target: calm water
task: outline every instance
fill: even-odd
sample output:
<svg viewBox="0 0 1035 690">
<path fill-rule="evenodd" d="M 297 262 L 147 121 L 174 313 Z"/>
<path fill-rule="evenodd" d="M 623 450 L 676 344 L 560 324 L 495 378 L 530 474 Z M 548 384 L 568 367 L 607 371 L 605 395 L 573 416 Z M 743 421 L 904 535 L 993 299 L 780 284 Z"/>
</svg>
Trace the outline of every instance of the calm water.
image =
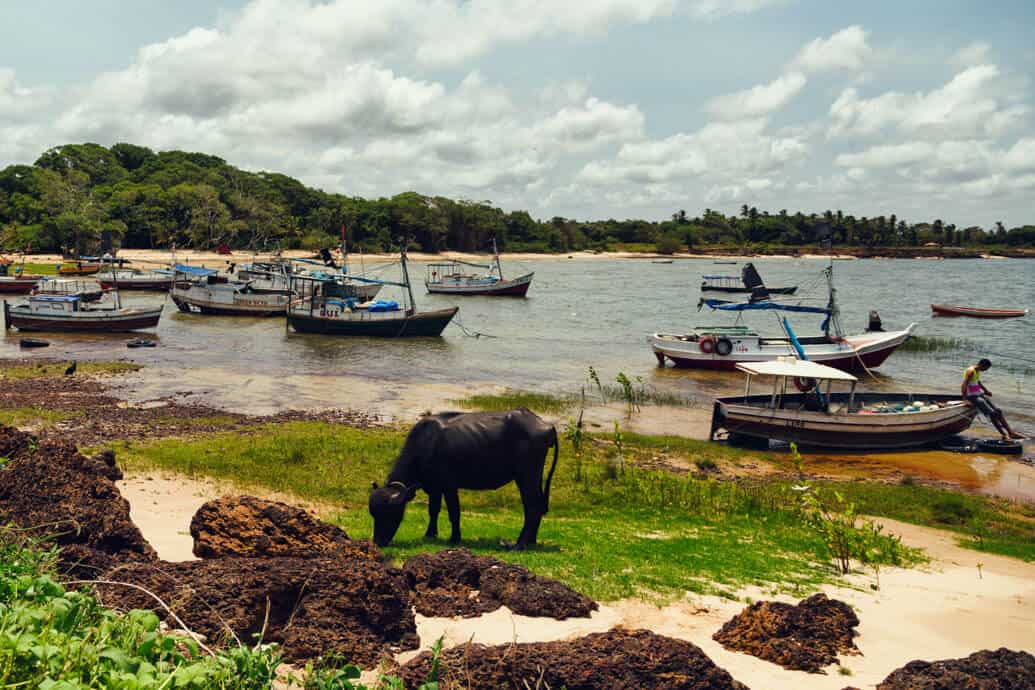
<svg viewBox="0 0 1035 690">
<path fill-rule="evenodd" d="M 86 359 L 128 358 L 150 365 L 132 381 L 132 395 L 150 397 L 197 390 L 214 402 L 236 409 L 262 411 L 281 408 L 323 405 L 364 407 L 427 390 L 449 391 L 488 385 L 551 391 L 577 391 L 591 365 L 608 381 L 621 371 L 661 389 L 705 398 L 716 393 L 741 390 L 741 376 L 658 368 L 644 337 L 652 331 L 683 332 L 695 325 L 733 322 L 731 316 L 696 311 L 702 274 L 739 273 L 739 266 L 716 265 L 710 260 L 678 260 L 667 266 L 644 260 L 550 260 L 504 263 L 509 275 L 534 269 L 536 277 L 527 299 L 459 298 L 427 295 L 415 287 L 418 303 L 424 310 L 460 303 L 459 319 L 467 329 L 494 337 L 469 338 L 454 324 L 440 340 L 371 340 L 298 335 L 286 331 L 283 319 L 240 319 L 179 314 L 169 301 L 158 332 L 159 348 L 132 351 L 123 345 L 131 336 L 45 335 L 54 345 L 43 351 L 20 351 L 13 331 L 0 342 L 0 356 L 56 357 Z M 977 349 L 928 354 L 897 352 L 880 369 L 880 381 L 864 381 L 872 389 L 954 392 L 959 389 L 961 370 L 979 356 L 989 356 L 995 366 L 983 379 L 1022 429 L 1035 433 L 1035 316 L 1001 321 L 931 318 L 929 304 L 935 302 L 1007 307 L 1035 307 L 1035 262 L 1018 260 L 950 261 L 908 260 L 835 261 L 834 265 L 844 328 L 851 334 L 864 329 L 869 309 L 878 309 L 888 330 L 918 322 L 917 335 L 973 340 Z M 825 298 L 821 260 L 758 260 L 754 262 L 769 285 L 799 284 L 801 294 Z M 820 318 L 795 314 L 792 323 L 799 334 L 817 333 Z M 753 316 L 745 322 L 767 333 L 779 333 L 774 316 Z M 124 293 L 126 304 L 159 303 L 163 296 Z M 423 265 L 411 266 L 413 277 L 423 277 Z"/>
</svg>

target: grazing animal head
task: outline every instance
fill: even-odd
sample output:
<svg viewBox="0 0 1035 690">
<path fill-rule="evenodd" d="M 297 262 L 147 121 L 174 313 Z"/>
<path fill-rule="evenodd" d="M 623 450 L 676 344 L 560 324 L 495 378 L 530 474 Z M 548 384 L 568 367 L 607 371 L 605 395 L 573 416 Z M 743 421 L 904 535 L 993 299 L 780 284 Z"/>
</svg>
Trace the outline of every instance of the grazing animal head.
<svg viewBox="0 0 1035 690">
<path fill-rule="evenodd" d="M 418 486 L 407 487 L 401 482 L 390 482 L 385 486 L 379 488 L 377 484 L 373 484 L 369 500 L 369 511 L 374 520 L 374 532 L 373 539 L 376 545 L 380 547 L 386 546 L 391 542 L 399 527 L 404 515 L 406 503 L 414 498 Z"/>
</svg>

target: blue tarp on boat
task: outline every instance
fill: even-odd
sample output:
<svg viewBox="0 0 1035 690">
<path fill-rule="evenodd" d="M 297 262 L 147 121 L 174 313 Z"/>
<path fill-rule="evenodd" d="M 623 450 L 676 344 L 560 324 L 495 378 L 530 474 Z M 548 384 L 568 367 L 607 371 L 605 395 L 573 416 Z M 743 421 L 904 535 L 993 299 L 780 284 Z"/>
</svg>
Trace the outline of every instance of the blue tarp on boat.
<svg viewBox="0 0 1035 690">
<path fill-rule="evenodd" d="M 367 306 L 367 312 L 379 312 L 398 311 L 400 308 L 398 302 L 391 300 L 377 300 Z"/>
<path fill-rule="evenodd" d="M 201 277 L 218 274 L 218 270 L 214 269 L 209 269 L 202 267 L 197 267 L 177 264 L 173 266 L 174 272 Z"/>
</svg>

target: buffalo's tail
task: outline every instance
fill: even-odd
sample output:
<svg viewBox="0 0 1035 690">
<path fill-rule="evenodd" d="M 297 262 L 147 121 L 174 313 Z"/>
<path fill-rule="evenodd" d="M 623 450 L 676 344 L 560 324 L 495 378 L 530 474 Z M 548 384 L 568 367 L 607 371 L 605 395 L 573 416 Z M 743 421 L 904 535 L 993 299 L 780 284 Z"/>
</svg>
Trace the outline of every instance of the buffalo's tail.
<svg viewBox="0 0 1035 690">
<path fill-rule="evenodd" d="M 552 479 L 558 462 L 559 444 L 556 428 L 552 428 L 554 457 L 552 465 L 546 479 L 543 491 L 544 500 L 543 503 L 543 515 L 547 514 L 549 507 L 549 496 Z"/>
</svg>

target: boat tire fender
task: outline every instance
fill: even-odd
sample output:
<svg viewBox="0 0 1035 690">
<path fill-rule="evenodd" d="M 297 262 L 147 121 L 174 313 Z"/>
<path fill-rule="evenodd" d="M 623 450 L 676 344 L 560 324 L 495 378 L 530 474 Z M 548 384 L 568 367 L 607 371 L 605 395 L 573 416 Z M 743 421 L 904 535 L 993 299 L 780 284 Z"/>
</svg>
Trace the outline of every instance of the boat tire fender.
<svg viewBox="0 0 1035 690">
<path fill-rule="evenodd" d="M 721 356 L 728 356 L 733 351 L 733 343 L 729 338 L 723 337 L 716 341 L 715 346 L 715 353 Z"/>
<path fill-rule="evenodd" d="M 704 336 L 699 341 L 699 348 L 701 352 L 706 354 L 710 354 L 714 352 L 716 347 L 715 340 L 709 336 Z"/>
<path fill-rule="evenodd" d="M 802 393 L 807 393 L 811 391 L 816 387 L 817 383 L 814 378 L 802 377 L 794 377 L 794 386 Z"/>
<path fill-rule="evenodd" d="M 976 441 L 974 439 L 957 436 L 952 436 L 941 441 L 938 446 L 941 450 L 959 453 L 969 453 L 976 452 L 978 448 Z"/>
</svg>

